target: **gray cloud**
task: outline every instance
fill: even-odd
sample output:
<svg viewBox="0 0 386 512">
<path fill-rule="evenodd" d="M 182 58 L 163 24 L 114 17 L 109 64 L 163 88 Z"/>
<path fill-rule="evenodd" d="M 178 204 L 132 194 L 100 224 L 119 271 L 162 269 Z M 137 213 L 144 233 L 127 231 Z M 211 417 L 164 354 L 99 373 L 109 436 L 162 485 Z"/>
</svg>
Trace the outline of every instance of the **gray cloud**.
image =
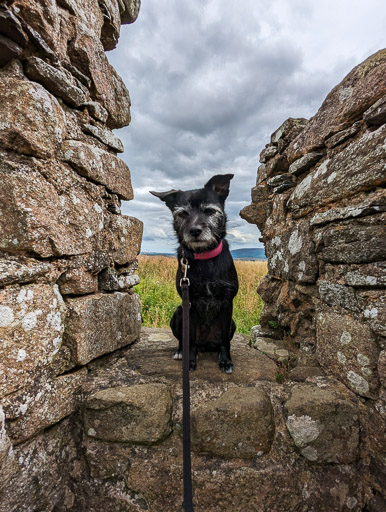
<svg viewBox="0 0 386 512">
<path fill-rule="evenodd" d="M 250 201 L 250 190 L 255 184 L 259 153 L 269 139 L 270 134 L 288 117 L 309 117 L 314 114 L 331 88 L 338 83 L 353 66 L 381 47 L 386 10 L 383 0 L 354 1 L 341 0 L 338 4 L 332 0 L 316 3 L 310 0 L 242 0 L 205 0 L 192 2 L 187 0 L 143 0 L 139 18 L 135 24 L 121 27 L 121 37 L 117 49 L 107 55 L 129 88 L 132 100 L 132 124 L 117 132 L 125 144 L 124 158 L 131 169 L 136 199 L 123 205 L 124 212 L 138 217 L 145 222 L 144 248 L 150 247 L 152 239 L 162 248 L 174 247 L 170 215 L 164 204 L 149 194 L 149 190 L 187 189 L 201 187 L 211 175 L 221 172 L 234 172 L 227 208 L 229 220 L 230 240 L 234 246 L 260 246 L 258 230 L 240 219 L 237 212 Z M 358 25 L 362 29 L 358 38 Z"/>
</svg>

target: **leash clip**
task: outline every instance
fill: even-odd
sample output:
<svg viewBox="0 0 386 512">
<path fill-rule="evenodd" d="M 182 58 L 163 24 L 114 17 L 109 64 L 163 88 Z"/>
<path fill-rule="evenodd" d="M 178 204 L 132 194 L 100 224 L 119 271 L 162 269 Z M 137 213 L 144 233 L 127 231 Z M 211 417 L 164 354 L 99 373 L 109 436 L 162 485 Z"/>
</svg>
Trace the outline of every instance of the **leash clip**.
<svg viewBox="0 0 386 512">
<path fill-rule="evenodd" d="M 189 287 L 190 285 L 190 281 L 188 277 L 187 276 L 188 269 L 190 268 L 187 258 L 183 257 L 182 259 L 181 257 L 180 264 L 184 275 L 180 280 L 180 286 L 182 286 L 182 282 L 188 283 L 187 284 Z"/>
</svg>

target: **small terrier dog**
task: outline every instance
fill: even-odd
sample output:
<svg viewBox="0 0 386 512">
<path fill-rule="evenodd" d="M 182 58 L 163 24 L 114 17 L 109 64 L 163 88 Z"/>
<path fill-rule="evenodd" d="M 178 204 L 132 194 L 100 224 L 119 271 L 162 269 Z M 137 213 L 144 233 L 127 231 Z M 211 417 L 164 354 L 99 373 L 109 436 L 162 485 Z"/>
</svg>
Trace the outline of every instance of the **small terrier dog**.
<svg viewBox="0 0 386 512">
<path fill-rule="evenodd" d="M 165 192 L 149 192 L 164 201 L 173 214 L 173 225 L 179 242 L 178 255 L 179 264 L 176 277 L 177 291 L 181 297 L 180 280 L 183 276 L 180 260 L 185 257 L 189 263 L 188 277 L 190 281 L 190 346 L 189 363 L 191 371 L 196 369 L 198 352 L 218 351 L 220 369 L 230 375 L 234 369 L 230 351 L 230 342 L 237 327 L 232 319 L 233 299 L 238 290 L 238 278 L 226 238 L 226 215 L 224 209 L 224 203 L 229 193 L 229 186 L 234 174 L 214 175 L 202 189 L 184 191 L 172 190 Z M 173 359 L 182 359 L 182 306 L 179 306 L 173 314 L 170 324 L 173 334 L 179 341 L 178 348 Z"/>
</svg>

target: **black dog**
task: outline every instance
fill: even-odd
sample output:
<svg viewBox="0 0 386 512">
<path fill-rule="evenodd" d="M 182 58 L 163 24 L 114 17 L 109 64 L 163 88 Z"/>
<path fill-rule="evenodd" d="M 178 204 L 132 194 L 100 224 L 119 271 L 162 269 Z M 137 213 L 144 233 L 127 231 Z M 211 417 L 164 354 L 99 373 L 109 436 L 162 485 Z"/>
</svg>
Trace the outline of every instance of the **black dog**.
<svg viewBox="0 0 386 512">
<path fill-rule="evenodd" d="M 188 277 L 190 281 L 190 370 L 196 369 L 198 351 L 217 351 L 219 355 L 219 368 L 228 374 L 232 373 L 234 368 L 230 353 L 230 343 L 236 328 L 232 316 L 233 306 L 232 301 L 238 290 L 238 278 L 226 238 L 226 215 L 224 211 L 224 203 L 229 193 L 229 185 L 233 174 L 213 176 L 203 188 L 188 191 L 172 190 L 165 192 L 150 192 L 165 202 L 173 214 L 173 224 L 180 245 L 178 251 L 179 266 L 176 277 L 177 291 L 181 297 L 180 279 L 184 276 L 181 267 L 181 258 L 186 258 L 189 263 Z M 174 356 L 175 359 L 182 359 L 182 309 L 180 305 L 173 315 L 170 324 L 174 335 L 179 341 L 179 346 Z"/>
</svg>

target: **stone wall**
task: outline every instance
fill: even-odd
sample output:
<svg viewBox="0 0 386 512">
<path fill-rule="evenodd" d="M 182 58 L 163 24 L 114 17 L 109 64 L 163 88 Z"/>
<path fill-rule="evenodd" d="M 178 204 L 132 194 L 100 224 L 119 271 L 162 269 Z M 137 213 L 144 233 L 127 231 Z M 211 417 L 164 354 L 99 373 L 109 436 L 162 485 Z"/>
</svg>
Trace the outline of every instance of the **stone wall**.
<svg viewBox="0 0 386 512">
<path fill-rule="evenodd" d="M 386 411 L 386 309 L 385 296 L 386 274 L 386 195 L 384 189 L 386 178 L 386 50 L 381 50 L 351 71 L 329 94 L 315 116 L 309 120 L 289 118 L 272 135 L 270 141 L 261 152 L 256 185 L 252 190 L 252 203 L 241 211 L 241 216 L 249 222 L 257 225 L 262 234 L 268 259 L 269 274 L 261 281 L 258 292 L 265 301 L 260 327 L 254 333 L 255 346 L 267 349 L 268 335 L 283 337 L 295 349 L 298 366 L 291 371 L 292 377 L 312 375 L 319 367 L 327 377 L 336 379 L 356 396 L 358 405 L 360 452 L 358 460 L 364 471 L 370 510 L 378 510 L 373 503 L 382 503 L 381 509 L 385 506 L 382 481 L 386 481 L 385 417 Z M 290 400 L 303 410 L 298 397 Z M 311 450 L 307 453 L 311 461 L 317 455 Z M 301 421 L 295 418 L 292 427 Z"/>
<path fill-rule="evenodd" d="M 111 130 L 130 123 L 130 97 L 125 85 L 108 61 L 104 51 L 116 47 L 121 24 L 136 21 L 140 0 L 7 0 L 0 5 L 0 385 L 0 511 L 51 510 L 71 505 L 73 496 L 68 485 L 70 459 L 78 456 L 73 420 L 68 419 L 79 407 L 82 387 L 88 380 L 88 363 L 130 344 L 139 338 L 141 320 L 139 299 L 131 288 L 138 282 L 136 259 L 141 244 L 142 224 L 136 219 L 121 215 L 120 202 L 133 198 L 129 167 L 116 155 L 124 150 L 122 143 Z"/>
</svg>

